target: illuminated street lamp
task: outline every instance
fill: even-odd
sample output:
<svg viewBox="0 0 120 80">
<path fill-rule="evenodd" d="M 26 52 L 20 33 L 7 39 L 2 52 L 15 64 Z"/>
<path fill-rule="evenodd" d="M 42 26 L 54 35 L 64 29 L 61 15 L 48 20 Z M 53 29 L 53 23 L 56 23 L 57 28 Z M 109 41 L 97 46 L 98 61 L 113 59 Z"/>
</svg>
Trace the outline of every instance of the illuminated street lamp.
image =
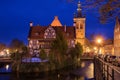
<svg viewBox="0 0 120 80">
<path fill-rule="evenodd" d="M 97 39 L 98 44 L 99 44 L 103 41 L 101 39 Z"/>
<path fill-rule="evenodd" d="M 102 39 L 100 38 L 97 39 L 98 47 L 98 54 L 102 54 L 101 53 L 100 45 L 102 44 Z"/>
</svg>

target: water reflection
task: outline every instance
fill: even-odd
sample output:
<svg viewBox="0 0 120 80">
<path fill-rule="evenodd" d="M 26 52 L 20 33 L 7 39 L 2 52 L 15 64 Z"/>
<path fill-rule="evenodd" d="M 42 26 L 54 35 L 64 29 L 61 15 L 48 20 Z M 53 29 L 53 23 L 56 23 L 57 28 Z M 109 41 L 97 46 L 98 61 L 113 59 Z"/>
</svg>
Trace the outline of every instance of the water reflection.
<svg viewBox="0 0 120 80">
<path fill-rule="evenodd" d="M 91 61 L 85 61 L 81 62 L 81 68 L 74 70 L 73 73 L 74 74 L 78 76 L 82 76 L 86 79 L 82 79 L 85 80 L 90 79 L 94 77 L 94 73 L 93 75 L 94 69 L 93 62 Z"/>
<path fill-rule="evenodd" d="M 5 67 L 7 71 L 9 69 L 9 65 L 7 65 Z"/>
<path fill-rule="evenodd" d="M 85 61 L 81 63 L 81 68 L 75 70 L 69 71 L 61 71 L 54 73 L 48 74 L 50 73 L 40 73 L 32 74 L 34 73 L 28 74 L 11 74 L 13 73 L 9 74 L 0 74 L 0 80 L 90 80 L 88 79 L 93 78 L 93 71 L 94 73 L 93 69 L 94 71 L 93 66 L 93 62 L 89 61 Z M 6 70 L 9 70 L 10 66 L 8 64 L 4 66 L 5 71 Z"/>
<path fill-rule="evenodd" d="M 85 67 L 85 62 L 82 62 L 81 64 L 81 68 Z"/>
<path fill-rule="evenodd" d="M 1 64 L 0 67 L 0 73 L 7 73 L 11 72 L 11 68 L 10 64 Z"/>
</svg>

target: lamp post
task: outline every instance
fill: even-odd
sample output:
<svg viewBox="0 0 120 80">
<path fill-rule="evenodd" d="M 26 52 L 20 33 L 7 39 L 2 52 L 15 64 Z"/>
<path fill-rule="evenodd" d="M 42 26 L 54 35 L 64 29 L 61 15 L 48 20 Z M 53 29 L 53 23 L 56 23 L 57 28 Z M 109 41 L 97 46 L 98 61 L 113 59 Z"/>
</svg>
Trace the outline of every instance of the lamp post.
<svg viewBox="0 0 120 80">
<path fill-rule="evenodd" d="M 100 52 L 100 46 L 102 42 L 102 39 L 100 38 L 97 39 L 98 47 L 98 54 L 102 54 Z"/>
</svg>

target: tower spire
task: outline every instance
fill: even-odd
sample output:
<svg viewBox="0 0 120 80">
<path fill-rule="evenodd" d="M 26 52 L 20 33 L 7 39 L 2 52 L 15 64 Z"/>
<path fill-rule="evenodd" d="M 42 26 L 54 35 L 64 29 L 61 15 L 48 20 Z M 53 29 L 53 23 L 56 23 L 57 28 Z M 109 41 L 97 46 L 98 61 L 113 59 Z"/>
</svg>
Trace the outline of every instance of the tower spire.
<svg viewBox="0 0 120 80">
<path fill-rule="evenodd" d="M 81 2 L 79 0 L 77 6 L 78 6 L 77 11 L 77 17 L 82 17 L 82 14 L 81 9 L 82 11 L 81 6 Z"/>
</svg>

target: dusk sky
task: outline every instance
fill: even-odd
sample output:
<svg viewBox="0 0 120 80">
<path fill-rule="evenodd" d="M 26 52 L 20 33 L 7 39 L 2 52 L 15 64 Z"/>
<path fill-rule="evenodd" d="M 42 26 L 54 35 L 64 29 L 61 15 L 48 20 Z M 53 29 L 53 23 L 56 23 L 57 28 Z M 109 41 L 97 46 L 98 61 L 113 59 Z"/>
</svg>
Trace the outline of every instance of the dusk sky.
<svg viewBox="0 0 120 80">
<path fill-rule="evenodd" d="M 35 0 L 0 0 L 0 42 L 4 43 L 9 44 L 12 39 L 17 38 L 23 41 L 27 44 L 27 38 L 29 30 L 29 22 L 32 21 L 33 23 L 33 25 L 39 25 L 37 24 L 44 26 L 50 25 L 52 21 L 54 18 L 54 16 L 58 16 L 60 21 L 61 21 L 62 25 L 72 26 L 73 24 L 73 15 L 77 8 L 77 4 L 78 0 L 74 1 L 76 2 L 70 2 L 74 0 L 70 0 Z M 113 38 L 113 33 L 115 22 L 113 21 L 109 23 L 103 24 L 101 24 L 97 16 L 99 14 L 95 13 L 98 11 L 87 10 L 87 8 L 85 8 L 84 7 L 83 12 L 86 16 L 86 36 L 89 37 L 93 34 L 102 34 L 104 37 L 109 38 Z"/>
</svg>

